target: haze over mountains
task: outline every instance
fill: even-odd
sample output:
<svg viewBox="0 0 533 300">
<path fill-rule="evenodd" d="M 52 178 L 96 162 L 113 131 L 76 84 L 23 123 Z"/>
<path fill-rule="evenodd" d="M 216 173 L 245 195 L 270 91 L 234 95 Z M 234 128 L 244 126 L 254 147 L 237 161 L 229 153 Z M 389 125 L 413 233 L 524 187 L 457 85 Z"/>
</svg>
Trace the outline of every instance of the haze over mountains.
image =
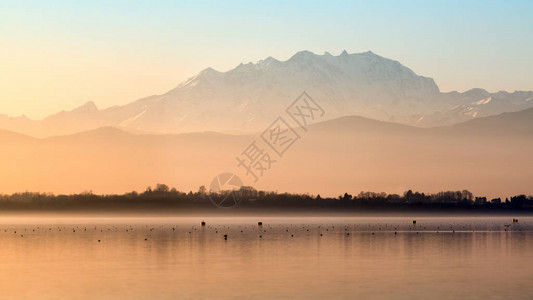
<svg viewBox="0 0 533 300">
<path fill-rule="evenodd" d="M 533 109 L 476 119 L 452 126 L 437 128 L 422 128 L 374 120 L 357 116 L 348 116 L 311 125 L 306 132 L 296 128 L 302 136 L 281 158 L 270 151 L 276 161 L 256 184 L 237 163 L 236 159 L 251 142 L 258 139 L 258 134 L 235 135 L 209 132 L 165 135 L 133 134 L 115 128 L 107 127 L 71 135 L 39 139 L 0 130 L 0 164 L 2 168 L 0 175 L 0 191 L 5 194 L 24 190 L 60 193 L 76 193 L 89 190 L 99 193 L 118 193 L 143 190 L 149 185 L 164 183 L 184 191 L 197 190 L 200 185 L 208 186 L 213 177 L 222 172 L 233 172 L 242 178 L 245 184 L 261 189 L 335 196 L 345 192 L 356 194 L 362 190 L 402 193 L 408 189 L 430 192 L 469 189 L 476 195 L 503 197 L 520 193 L 532 194 L 533 162 L 530 155 L 533 148 Z M 268 145 L 260 143 L 260 147 L 269 151 Z"/>
<path fill-rule="evenodd" d="M 71 111 L 64 111 L 41 120 L 0 116 L 0 191 L 4 193 L 31 191 L 70 193 L 92 190 L 97 193 L 119 193 L 145 189 L 148 184 L 165 183 L 185 191 L 198 189 L 200 185 L 208 186 L 212 178 L 223 171 L 239 174 L 246 184 L 261 189 L 335 196 L 343 192 L 356 193 L 362 190 L 397 193 L 412 189 L 428 192 L 468 189 L 478 195 L 501 197 L 523 193 L 532 195 L 533 161 L 530 154 L 533 147 L 533 92 L 491 93 L 477 88 L 466 92 L 441 93 L 432 79 L 420 76 L 401 64 L 369 52 L 354 54 L 318 55 L 303 50 L 284 62 L 270 57 L 255 63 L 242 64 L 227 73 L 206 69 L 163 95 L 152 96 L 124 105 L 100 110 L 91 102 Z M 311 125 L 307 132 L 295 127 L 301 137 L 283 157 L 272 157 L 276 161 L 257 184 L 237 164 L 236 159 L 252 141 L 259 140 L 263 149 L 270 150 L 258 136 L 305 90 L 325 110 L 323 122 Z"/>
<path fill-rule="evenodd" d="M 490 93 L 481 89 L 475 89 L 462 93 L 454 92 L 442 93 L 432 79 L 418 75 L 398 62 L 382 57 L 371 52 L 349 54 L 345 51 L 336 57 L 328 53 L 318 55 L 303 50 L 284 62 L 269 57 L 256 63 L 241 64 L 228 72 L 221 72 L 208 68 L 164 94 L 143 98 L 129 104 L 100 110 L 91 102 L 71 111 L 64 111 L 41 120 L 31 120 L 25 117 L 12 118 L 0 114 L 0 128 L 37 137 L 70 134 L 106 126 L 121 128 L 128 131 L 160 134 L 209 131 L 239 133 L 259 131 L 269 124 L 305 89 L 324 108 L 327 120 L 349 115 L 363 116 L 373 119 L 424 127 L 449 125 L 472 119 L 499 114 L 503 112 L 513 112 L 533 107 L 533 92 L 504 92 Z"/>
</svg>

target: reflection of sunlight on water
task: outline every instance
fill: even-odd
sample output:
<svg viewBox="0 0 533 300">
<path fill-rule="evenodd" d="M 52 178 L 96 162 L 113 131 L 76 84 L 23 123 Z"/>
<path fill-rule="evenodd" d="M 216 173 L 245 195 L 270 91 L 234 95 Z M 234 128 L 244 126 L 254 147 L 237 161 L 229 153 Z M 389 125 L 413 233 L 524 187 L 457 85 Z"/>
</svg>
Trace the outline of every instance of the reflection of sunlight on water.
<svg viewBox="0 0 533 300">
<path fill-rule="evenodd" d="M 263 226 L 257 226 L 258 218 L 205 218 L 207 226 L 200 226 L 201 218 L 33 218 L 3 218 L 0 227 L 0 257 L 0 287 L 3 297 L 70 298 L 74 294 L 81 298 L 123 297 L 132 298 L 175 297 L 226 298 L 295 298 L 296 293 L 301 299 L 346 297 L 437 298 L 481 298 L 497 296 L 508 298 L 532 298 L 533 290 L 527 279 L 533 274 L 533 255 L 530 250 L 533 245 L 533 218 L 519 217 L 519 223 L 506 227 L 512 218 L 503 217 L 485 218 L 452 218 L 434 217 L 418 218 L 415 226 L 409 218 L 261 218 Z M 223 234 L 228 234 L 228 240 L 224 240 Z"/>
</svg>

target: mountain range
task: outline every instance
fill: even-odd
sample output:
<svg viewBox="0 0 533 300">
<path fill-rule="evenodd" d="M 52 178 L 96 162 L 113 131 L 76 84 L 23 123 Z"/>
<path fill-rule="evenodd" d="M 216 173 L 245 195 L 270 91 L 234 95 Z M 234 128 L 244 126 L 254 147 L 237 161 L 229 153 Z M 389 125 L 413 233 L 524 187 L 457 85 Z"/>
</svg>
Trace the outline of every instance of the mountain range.
<svg viewBox="0 0 533 300">
<path fill-rule="evenodd" d="M 63 135 L 110 126 L 137 133 L 164 134 L 209 131 L 229 133 L 246 133 L 262 130 L 284 111 L 304 90 L 321 105 L 325 112 L 326 119 L 333 119 L 343 116 L 356 115 L 377 120 L 423 127 L 433 127 L 449 125 L 506 112 L 513 112 L 533 107 L 533 91 L 523 91 L 490 93 L 482 89 L 473 89 L 463 93 L 455 92 L 441 93 L 433 79 L 421 76 L 396 61 L 382 57 L 371 52 L 349 54 L 344 50 L 338 57 L 327 53 L 319 55 L 306 51 L 300 51 L 284 62 L 269 57 L 256 63 L 241 64 L 228 72 L 219 72 L 209 67 L 164 94 L 143 98 L 126 105 L 98 109 L 93 101 L 70 111 L 63 111 L 40 120 L 32 120 L 23 116 L 17 117 L 0 116 L 0 128 L 36 137 Z"/>
<path fill-rule="evenodd" d="M 0 166 L 0 191 L 6 194 L 25 190 L 60 193 L 76 193 L 89 190 L 99 193 L 116 193 L 145 190 L 146 186 L 164 183 L 184 191 L 197 190 L 200 185 L 209 186 L 211 179 L 223 172 L 233 172 L 243 179 L 244 183 L 260 189 L 334 196 L 342 192 L 357 193 L 362 190 L 402 193 L 408 189 L 430 192 L 469 189 L 476 195 L 500 197 L 522 193 L 532 194 L 533 161 L 530 156 L 533 145 L 533 108 L 526 110 L 479 118 L 450 126 L 431 128 L 424 128 L 376 120 L 358 116 L 346 116 L 310 125 L 307 132 L 298 127 L 294 128 L 302 137 L 280 158 L 259 138 L 260 133 L 234 134 L 207 132 L 159 135 L 131 133 L 112 127 L 105 127 L 69 135 L 44 138 L 36 138 L 0 129 Z M 269 151 L 275 161 L 256 183 L 235 160 L 254 140 L 263 151 Z"/>
</svg>

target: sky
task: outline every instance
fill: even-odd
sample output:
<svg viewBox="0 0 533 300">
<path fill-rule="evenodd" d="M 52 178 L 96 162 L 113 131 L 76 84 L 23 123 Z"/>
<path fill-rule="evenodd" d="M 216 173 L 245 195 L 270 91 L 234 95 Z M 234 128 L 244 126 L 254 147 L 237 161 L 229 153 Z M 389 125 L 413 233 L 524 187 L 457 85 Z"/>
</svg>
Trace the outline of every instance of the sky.
<svg viewBox="0 0 533 300">
<path fill-rule="evenodd" d="M 24 115 L 38 119 L 63 110 L 69 110 L 93 100 L 99 108 L 125 104 L 146 96 L 164 93 L 208 66 L 225 72 L 241 63 L 254 62 L 271 56 L 284 61 L 300 50 L 337 55 L 346 49 L 349 53 L 371 51 L 379 55 L 399 61 L 420 75 L 434 78 L 441 91 L 464 91 L 474 88 L 484 88 L 492 92 L 500 91 L 533 90 L 533 1 L 152 1 L 0 1 L 0 113 L 12 116 Z"/>
</svg>

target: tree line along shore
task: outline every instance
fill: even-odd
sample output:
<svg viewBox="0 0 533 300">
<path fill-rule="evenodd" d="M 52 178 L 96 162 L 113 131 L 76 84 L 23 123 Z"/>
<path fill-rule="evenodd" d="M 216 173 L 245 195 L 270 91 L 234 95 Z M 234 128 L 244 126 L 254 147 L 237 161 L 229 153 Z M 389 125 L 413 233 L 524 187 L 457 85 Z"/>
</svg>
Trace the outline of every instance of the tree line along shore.
<svg viewBox="0 0 533 300">
<path fill-rule="evenodd" d="M 144 210 L 148 209 L 185 211 L 190 210 L 219 210 L 224 207 L 240 210 L 337 211 L 392 210 L 465 211 L 533 211 L 533 196 L 519 195 L 513 196 L 503 199 L 499 198 L 489 199 L 485 197 L 474 196 L 469 190 L 455 191 L 445 191 L 432 194 L 427 194 L 408 190 L 403 195 L 369 192 L 361 192 L 356 195 L 345 193 L 336 197 L 322 197 L 318 195 L 270 192 L 266 191 L 259 191 L 251 187 L 244 186 L 237 190 L 214 193 L 209 191 L 203 186 L 196 191 L 182 192 L 163 184 L 158 184 L 153 188 L 149 187 L 143 192 L 133 192 L 122 194 L 99 195 L 88 192 L 66 195 L 56 195 L 48 193 L 25 192 L 8 195 L 0 195 L 0 210 Z"/>
</svg>

